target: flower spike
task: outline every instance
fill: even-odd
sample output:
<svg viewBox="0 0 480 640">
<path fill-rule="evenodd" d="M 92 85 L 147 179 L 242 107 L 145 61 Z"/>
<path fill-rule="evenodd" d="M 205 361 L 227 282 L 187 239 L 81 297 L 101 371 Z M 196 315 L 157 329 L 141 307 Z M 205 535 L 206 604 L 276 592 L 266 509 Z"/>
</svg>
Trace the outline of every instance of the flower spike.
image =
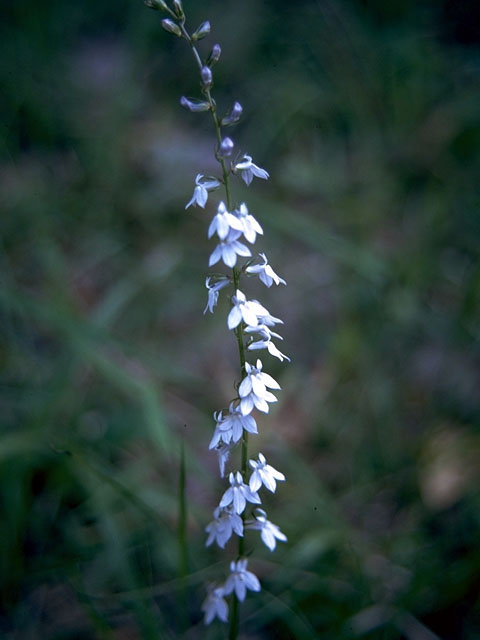
<svg viewBox="0 0 480 640">
<path fill-rule="evenodd" d="M 213 518 L 205 527 L 207 548 L 215 544 L 222 550 L 233 537 L 238 539 L 238 556 L 230 562 L 230 570 L 224 582 L 216 582 L 207 587 L 207 595 L 201 606 L 207 626 L 216 619 L 224 623 L 230 618 L 230 637 L 237 637 L 239 609 L 237 604 L 246 598 L 247 591 L 258 592 L 261 588 L 259 579 L 248 567 L 248 562 L 244 555 L 244 536 L 258 530 L 262 542 L 271 551 L 275 550 L 277 542 L 288 540 L 280 528 L 268 520 L 266 512 L 259 508 L 254 508 L 253 519 L 246 519 L 247 505 L 261 505 L 260 490 L 265 489 L 273 493 L 285 476 L 268 463 L 261 452 L 256 459 L 248 459 L 248 435 L 259 433 L 254 410 L 269 413 L 269 404 L 278 401 L 272 391 L 280 390 L 280 384 L 264 370 L 260 358 L 254 365 L 246 361 L 249 352 L 264 349 L 282 362 L 290 359 L 279 350 L 273 340 L 283 340 L 274 328 L 283 321 L 270 313 L 265 306 L 245 292 L 244 282 L 254 275 L 267 287 L 286 283 L 270 266 L 264 253 L 259 253 L 259 259 L 253 260 L 251 248 L 264 234 L 262 226 L 245 203 L 234 197 L 231 175 L 237 175 L 248 187 L 255 177 L 267 181 L 269 173 L 254 163 L 249 154 L 233 156 L 236 145 L 224 129 L 236 124 L 244 114 L 241 104 L 236 100 L 222 118 L 217 115 L 222 111 L 212 96 L 214 86 L 213 69 L 221 58 L 221 46 L 215 43 L 206 56 L 197 49 L 213 29 L 207 19 L 191 34 L 187 30 L 187 20 L 182 0 L 144 0 L 148 6 L 162 11 L 169 16 L 162 20 L 162 28 L 189 44 L 198 74 L 197 97 L 180 97 L 180 105 L 191 113 L 206 113 L 213 123 L 214 135 L 213 155 L 219 166 L 219 178 L 201 173 L 196 175 L 193 193 L 185 208 L 196 207 L 204 210 L 212 193 L 222 188 L 222 197 L 215 202 L 216 210 L 208 226 L 207 237 L 215 242 L 208 259 L 209 268 L 221 262 L 221 269 L 232 270 L 227 273 L 212 273 L 206 277 L 207 301 L 203 313 L 214 313 L 221 291 L 228 288 L 229 309 L 226 319 L 227 328 L 235 334 L 240 366 L 237 381 L 232 384 L 236 395 L 227 402 L 229 408 L 213 412 L 215 424 L 208 448 L 217 454 L 220 478 L 229 477 L 213 514 Z M 227 466 L 238 456 L 242 463 L 228 473 Z M 230 612 L 226 597 L 231 595 L 235 602 Z"/>
</svg>

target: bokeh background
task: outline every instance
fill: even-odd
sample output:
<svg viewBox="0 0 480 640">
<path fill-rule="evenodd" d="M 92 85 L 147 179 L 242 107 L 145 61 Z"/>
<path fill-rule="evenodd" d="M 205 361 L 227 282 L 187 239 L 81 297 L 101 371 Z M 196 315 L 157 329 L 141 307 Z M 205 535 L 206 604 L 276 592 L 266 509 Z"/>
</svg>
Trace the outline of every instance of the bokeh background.
<svg viewBox="0 0 480 640">
<path fill-rule="evenodd" d="M 251 537 L 252 565 L 263 582 L 262 593 L 248 597 L 242 608 L 242 638 L 349 640 L 473 640 L 480 637 L 480 346 L 479 341 L 480 9 L 475 1 L 434 0 L 184 1 L 191 29 L 209 18 L 213 36 L 201 43 L 204 55 L 217 40 L 223 46 L 222 60 L 215 69 L 215 96 L 222 111 L 238 99 L 246 116 L 232 133 L 238 147 L 271 173 L 270 182 L 235 183 L 235 199 L 246 200 L 266 231 L 257 243 L 289 285 L 272 291 L 253 286 L 248 290 L 285 321 L 283 349 L 293 358 L 289 366 L 269 361 L 267 367 L 284 388 L 269 415 L 259 419 L 260 436 L 251 439 L 251 452 L 263 451 L 288 479 L 266 503 L 270 516 L 290 538 L 272 554 Z M 191 114 L 179 108 L 179 95 L 198 96 L 198 75 L 186 45 L 160 29 L 161 15 L 138 2 L 98 0 L 3 1 L 0 25 L 1 131 L 0 135 L 1 285 L 0 589 L 0 634 L 10 640 L 224 638 L 225 627 L 217 623 L 205 630 L 199 609 L 206 583 L 221 576 L 235 550 L 204 549 L 204 530 L 220 494 L 215 457 L 206 450 L 214 424 L 210 413 L 229 402 L 238 372 L 235 342 L 226 329 L 227 300 L 221 302 L 214 316 L 203 316 L 207 262 L 212 246 L 205 233 L 213 209 L 184 211 L 196 174 L 215 172 L 209 116 Z M 179 548 L 181 447 L 184 443 L 188 549 L 185 559 Z"/>
</svg>

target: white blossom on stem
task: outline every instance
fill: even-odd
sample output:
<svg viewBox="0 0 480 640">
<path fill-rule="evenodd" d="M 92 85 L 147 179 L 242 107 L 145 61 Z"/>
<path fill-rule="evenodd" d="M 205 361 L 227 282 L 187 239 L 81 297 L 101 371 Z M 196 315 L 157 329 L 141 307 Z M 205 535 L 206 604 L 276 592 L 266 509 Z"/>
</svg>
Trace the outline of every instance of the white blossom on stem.
<svg viewBox="0 0 480 640">
<path fill-rule="evenodd" d="M 271 331 L 267 325 L 263 324 L 260 324 L 256 326 L 248 326 L 245 328 L 245 332 L 252 333 L 258 333 L 262 340 L 251 342 L 248 346 L 248 350 L 252 350 L 267 349 L 272 356 L 276 357 L 281 361 L 286 360 L 290 361 L 290 358 L 281 352 L 271 340 L 272 336 L 282 340 L 284 339 L 281 336 L 275 332 Z"/>
<path fill-rule="evenodd" d="M 269 314 L 260 315 L 257 317 L 259 324 L 262 324 L 267 326 L 270 327 L 274 326 L 276 324 L 284 324 L 282 320 L 276 317 L 275 317 L 268 313 Z"/>
<path fill-rule="evenodd" d="M 206 277 L 205 285 L 208 291 L 208 297 L 207 304 L 203 312 L 204 315 L 207 311 L 214 312 L 214 308 L 217 304 L 220 290 L 225 287 L 231 282 L 227 277 L 223 277 L 212 284 L 213 278 L 211 277 Z"/>
<path fill-rule="evenodd" d="M 217 213 L 212 220 L 209 226 L 208 233 L 208 238 L 211 238 L 214 233 L 217 233 L 218 237 L 223 240 L 227 237 L 231 229 L 235 229 L 238 231 L 243 232 L 243 225 L 240 219 L 231 213 L 227 211 L 226 207 L 223 201 L 218 204 Z"/>
<path fill-rule="evenodd" d="M 287 536 L 281 532 L 278 526 L 274 524 L 267 519 L 267 515 L 265 511 L 259 508 L 255 509 L 255 519 L 253 520 L 246 521 L 245 528 L 252 530 L 259 530 L 260 532 L 261 538 L 265 545 L 272 551 L 275 549 L 277 539 L 283 542 L 287 542 Z"/>
<path fill-rule="evenodd" d="M 258 317 L 269 313 L 267 309 L 256 300 L 251 301 L 247 301 L 245 294 L 241 291 L 237 289 L 235 294 L 232 298 L 233 306 L 229 313 L 227 320 L 227 325 L 230 330 L 235 329 L 240 323 L 243 320 L 247 326 L 255 327 L 258 323 Z"/>
<path fill-rule="evenodd" d="M 221 508 L 226 507 L 232 504 L 234 510 L 237 514 L 241 514 L 245 509 L 247 501 L 256 504 L 261 504 L 261 500 L 256 492 L 251 490 L 248 485 L 244 483 L 241 473 L 238 471 L 235 473 L 230 473 L 229 476 L 230 487 L 225 492 L 219 504 Z"/>
<path fill-rule="evenodd" d="M 265 324 L 258 324 L 255 326 L 248 326 L 244 329 L 246 333 L 256 333 L 260 335 L 258 336 L 264 340 L 269 340 L 273 338 L 277 338 L 278 339 L 283 340 L 283 337 L 277 333 L 273 331 L 271 331 L 270 327 Z"/>
<path fill-rule="evenodd" d="M 213 449 L 221 442 L 228 444 L 237 442 L 242 438 L 243 430 L 253 434 L 258 434 L 256 420 L 250 415 L 242 415 L 239 405 L 236 407 L 233 401 L 229 407 L 229 413 L 224 416 L 222 411 L 214 412 L 214 418 L 217 423 L 214 434 L 210 443 L 209 449 Z"/>
<path fill-rule="evenodd" d="M 281 389 L 280 385 L 268 374 L 262 372 L 262 363 L 260 359 L 257 359 L 256 367 L 246 362 L 245 367 L 246 375 L 240 384 L 239 388 L 240 404 L 240 409 L 244 416 L 250 414 L 254 407 L 265 413 L 269 412 L 268 402 L 276 402 L 277 398 L 272 393 L 267 390 L 267 387 L 274 389 Z"/>
<path fill-rule="evenodd" d="M 230 452 L 234 447 L 236 443 L 231 442 L 228 444 L 224 444 L 219 443 L 215 449 L 217 454 L 220 474 L 222 478 L 225 476 L 225 468 L 230 456 Z"/>
<path fill-rule="evenodd" d="M 202 174 L 197 174 L 195 181 L 196 186 L 195 186 L 192 198 L 184 208 L 186 209 L 192 205 L 196 207 L 197 203 L 201 208 L 204 208 L 208 199 L 208 192 L 216 189 L 220 186 L 220 182 L 216 178 L 206 177 Z"/>
<path fill-rule="evenodd" d="M 251 256 L 251 253 L 247 246 L 237 240 L 241 236 L 241 232 L 235 229 L 231 229 L 227 237 L 218 244 L 210 256 L 209 262 L 209 266 L 212 266 L 222 259 L 225 265 L 232 268 L 236 265 L 237 259 L 237 255 L 247 257 Z"/>
<path fill-rule="evenodd" d="M 219 547 L 223 549 L 233 533 L 241 537 L 243 536 L 243 523 L 242 519 L 231 507 L 223 509 L 217 507 L 213 512 L 214 519 L 205 529 L 208 534 L 206 545 L 208 547 L 215 541 Z"/>
<path fill-rule="evenodd" d="M 248 559 L 241 559 L 236 562 L 232 561 L 230 565 L 230 570 L 231 572 L 226 581 L 224 587 L 224 592 L 226 596 L 234 591 L 239 601 L 244 601 L 247 589 L 252 591 L 259 592 L 261 589 L 260 583 L 257 577 L 251 572 L 247 570 Z"/>
<path fill-rule="evenodd" d="M 269 179 L 269 173 L 265 170 L 259 167 L 252 162 L 252 157 L 246 154 L 239 160 L 241 161 L 235 164 L 233 168 L 234 173 L 240 172 L 241 177 L 248 186 L 252 181 L 254 176 L 263 179 Z"/>
<path fill-rule="evenodd" d="M 284 481 L 285 477 L 283 473 L 280 472 L 266 462 L 265 456 L 260 452 L 258 456 L 258 461 L 253 460 L 249 460 L 249 464 L 253 471 L 250 477 L 249 482 L 250 489 L 253 491 L 257 491 L 263 484 L 267 489 L 273 493 L 276 489 L 276 481 Z"/>
<path fill-rule="evenodd" d="M 256 265 L 251 265 L 246 268 L 246 273 L 257 274 L 259 278 L 267 287 L 271 287 L 274 282 L 277 285 L 282 284 L 286 285 L 286 281 L 275 273 L 273 269 L 269 264 L 265 254 L 260 252 L 259 255 L 262 259 L 264 263 Z"/>
<path fill-rule="evenodd" d="M 283 360 L 291 361 L 289 357 L 281 352 L 271 340 L 262 340 L 258 341 L 252 342 L 248 345 L 248 350 L 254 350 L 267 349 L 270 354 L 278 359 L 283 362 Z"/>
<path fill-rule="evenodd" d="M 201 607 L 205 615 L 204 620 L 205 624 L 208 625 L 217 617 L 223 622 L 228 622 L 228 605 L 224 597 L 226 595 L 223 586 L 221 587 L 214 587 L 210 589 L 208 594 Z"/>
<path fill-rule="evenodd" d="M 253 215 L 250 214 L 247 207 L 245 203 L 242 203 L 239 208 L 235 212 L 242 226 L 244 237 L 252 244 L 256 241 L 256 237 L 257 233 L 263 236 L 263 229 Z"/>
</svg>

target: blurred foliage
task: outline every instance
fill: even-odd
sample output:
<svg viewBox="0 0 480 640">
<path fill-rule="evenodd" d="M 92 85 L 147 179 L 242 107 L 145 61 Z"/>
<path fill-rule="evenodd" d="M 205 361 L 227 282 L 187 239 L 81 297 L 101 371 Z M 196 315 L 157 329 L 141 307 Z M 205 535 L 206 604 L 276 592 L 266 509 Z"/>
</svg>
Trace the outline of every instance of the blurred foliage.
<svg viewBox="0 0 480 640">
<path fill-rule="evenodd" d="M 273 178 L 235 191 L 257 214 L 267 231 L 262 245 L 290 286 L 257 294 L 285 323 L 285 349 L 294 360 L 287 368 L 268 363 L 285 390 L 250 447 L 271 454 L 288 479 L 267 507 L 290 540 L 272 555 L 256 546 L 254 564 L 265 588 L 242 607 L 243 638 L 470 640 L 480 637 L 480 472 L 479 339 L 480 11 L 477 2 L 391 0 L 184 2 L 192 25 L 208 18 L 224 52 L 215 74 L 217 102 L 227 109 L 233 98 L 243 102 L 246 118 L 231 135 Z M 212 318 L 202 316 L 208 245 L 203 211 L 183 212 L 197 172 L 213 172 L 209 119 L 181 111 L 179 95 L 195 95 L 197 80 L 188 50 L 161 30 L 159 16 L 138 2 L 5 0 L 0 25 L 1 137 L 1 364 L 0 501 L 3 526 L 0 552 L 1 636 L 14 639 L 223 638 L 221 624 L 204 629 L 199 610 L 205 583 L 223 571 L 225 555 L 204 547 L 204 529 L 219 495 L 215 461 L 206 450 L 212 427 L 211 412 L 230 399 L 237 368 L 234 344 L 224 327 L 225 302 Z M 188 528 L 187 579 L 177 541 L 180 443 L 185 445 Z"/>
</svg>

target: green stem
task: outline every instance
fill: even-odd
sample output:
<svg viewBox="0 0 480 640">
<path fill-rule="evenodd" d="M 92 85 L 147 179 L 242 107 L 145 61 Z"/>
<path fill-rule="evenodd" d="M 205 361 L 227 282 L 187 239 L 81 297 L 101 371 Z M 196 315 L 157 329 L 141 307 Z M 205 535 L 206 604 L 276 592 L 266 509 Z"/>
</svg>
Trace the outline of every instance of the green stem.
<svg viewBox="0 0 480 640">
<path fill-rule="evenodd" d="M 232 597 L 232 601 L 230 618 L 229 637 L 228 635 L 229 640 L 236 640 L 238 634 L 239 622 L 238 600 L 235 594 Z"/>
</svg>

